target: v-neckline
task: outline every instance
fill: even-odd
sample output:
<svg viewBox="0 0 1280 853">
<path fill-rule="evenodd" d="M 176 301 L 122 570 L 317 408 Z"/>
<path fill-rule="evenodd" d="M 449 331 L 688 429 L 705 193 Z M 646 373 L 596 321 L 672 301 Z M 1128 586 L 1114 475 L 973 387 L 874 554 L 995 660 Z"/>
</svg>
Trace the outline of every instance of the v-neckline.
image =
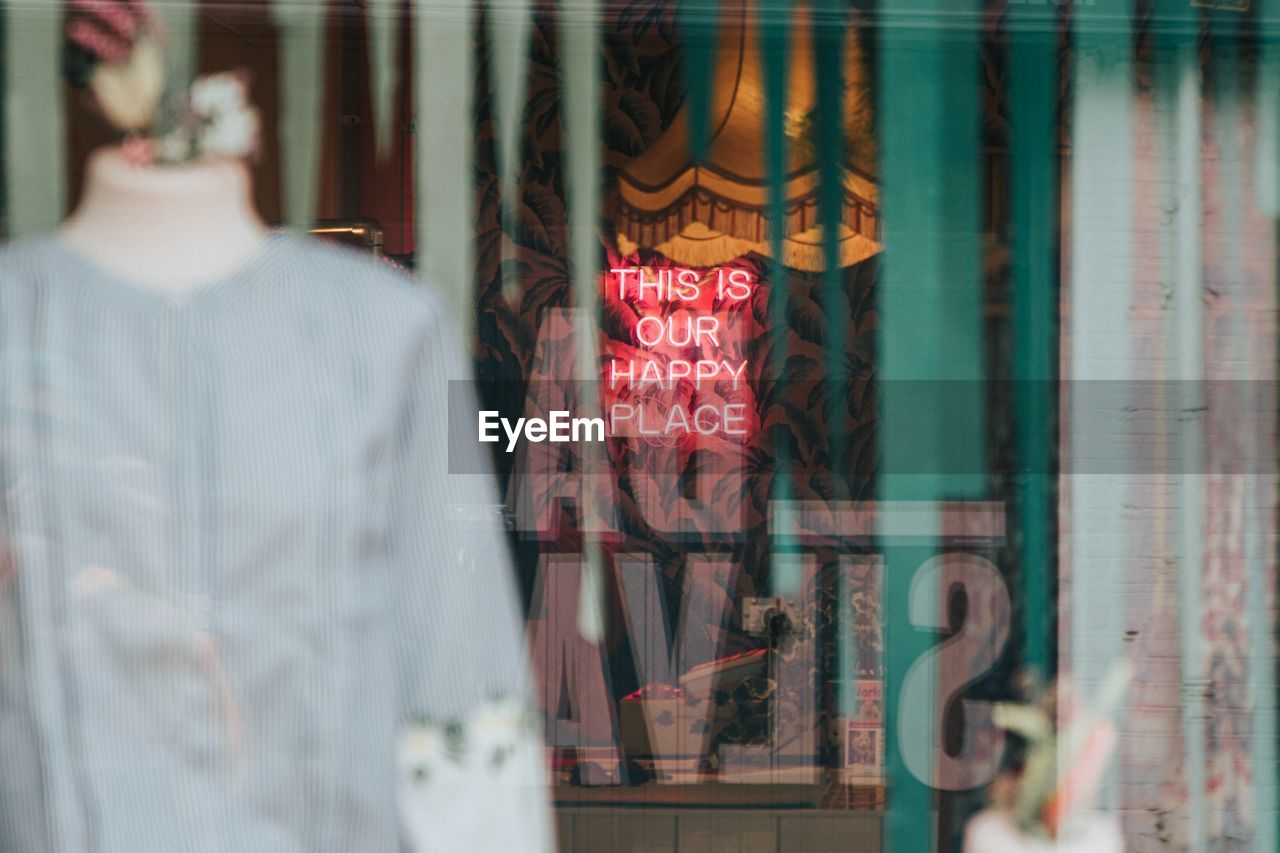
<svg viewBox="0 0 1280 853">
<path fill-rule="evenodd" d="M 168 311 L 183 311 L 223 295 L 247 295 L 252 289 L 251 284 L 264 278 L 262 274 L 273 268 L 277 259 L 292 240 L 292 235 L 287 232 L 272 231 L 264 234 L 257 246 L 227 272 L 179 289 L 171 290 L 137 281 L 110 269 L 100 261 L 69 243 L 57 234 L 47 236 L 46 243 L 52 253 L 76 271 L 84 284 L 101 292 L 108 290 L 123 296 L 125 300 L 143 307 Z"/>
</svg>

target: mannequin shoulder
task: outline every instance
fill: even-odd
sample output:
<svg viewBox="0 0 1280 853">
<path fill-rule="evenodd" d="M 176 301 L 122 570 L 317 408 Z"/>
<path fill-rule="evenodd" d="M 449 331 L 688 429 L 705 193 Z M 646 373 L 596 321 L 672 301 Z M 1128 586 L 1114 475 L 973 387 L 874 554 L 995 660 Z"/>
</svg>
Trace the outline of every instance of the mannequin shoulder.
<svg viewBox="0 0 1280 853">
<path fill-rule="evenodd" d="M 9 318 L 22 322 L 50 290 L 61 285 L 71 273 L 67 265 L 67 257 L 51 234 L 17 239 L 0 245 L 0 325 Z"/>
<path fill-rule="evenodd" d="M 0 284 L 37 275 L 48 269 L 56 257 L 55 245 L 53 236 L 42 236 L 18 239 L 0 245 Z"/>
<path fill-rule="evenodd" d="M 441 290 L 436 286 L 412 275 L 404 269 L 360 251 L 315 240 L 298 238 L 298 263 L 304 268 L 307 285 L 312 293 L 323 292 L 338 303 L 339 309 L 368 317 L 369 321 L 385 327 L 406 325 L 410 327 L 434 326 L 444 321 L 447 312 Z"/>
</svg>

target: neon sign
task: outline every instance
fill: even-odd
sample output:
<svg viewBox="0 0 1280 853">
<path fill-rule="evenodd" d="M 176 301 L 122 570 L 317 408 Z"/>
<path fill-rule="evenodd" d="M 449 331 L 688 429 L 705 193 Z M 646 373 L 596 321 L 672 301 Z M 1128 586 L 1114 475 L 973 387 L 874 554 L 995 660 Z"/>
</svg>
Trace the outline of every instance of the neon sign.
<svg viewBox="0 0 1280 853">
<path fill-rule="evenodd" d="M 658 442 L 677 441 L 694 436 L 713 436 L 740 441 L 752 430 L 753 405 L 747 384 L 748 361 L 738 355 L 741 333 L 733 321 L 742 313 L 739 308 L 751 298 L 756 284 L 748 270 L 729 266 L 697 271 L 689 268 L 613 267 L 607 271 L 606 296 L 629 306 L 638 316 L 632 333 L 633 345 L 613 348 L 604 376 L 607 421 L 609 435 L 637 437 Z"/>
</svg>

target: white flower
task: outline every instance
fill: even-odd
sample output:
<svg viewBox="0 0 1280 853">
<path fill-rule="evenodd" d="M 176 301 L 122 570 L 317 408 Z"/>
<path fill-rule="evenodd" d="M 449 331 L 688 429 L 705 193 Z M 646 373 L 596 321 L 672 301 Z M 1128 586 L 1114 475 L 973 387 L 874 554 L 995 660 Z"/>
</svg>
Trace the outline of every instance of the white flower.
<svg viewBox="0 0 1280 853">
<path fill-rule="evenodd" d="M 244 81 L 240 75 L 228 72 L 210 75 L 197 79 L 190 89 L 190 102 L 192 110 L 197 116 L 207 119 L 215 119 L 222 114 L 238 112 L 244 110 L 248 104 Z"/>
<path fill-rule="evenodd" d="M 209 155 L 233 157 L 243 157 L 252 152 L 256 144 L 259 131 L 259 118 L 257 112 L 251 108 L 243 107 L 234 110 L 217 113 L 199 134 L 198 147 L 200 155 Z"/>
<path fill-rule="evenodd" d="M 256 110 L 249 104 L 243 77 L 235 73 L 220 73 L 199 78 L 190 88 L 189 101 L 191 112 L 202 124 L 196 135 L 196 148 L 199 155 L 242 157 L 251 153 L 256 146 L 260 124 Z"/>
</svg>

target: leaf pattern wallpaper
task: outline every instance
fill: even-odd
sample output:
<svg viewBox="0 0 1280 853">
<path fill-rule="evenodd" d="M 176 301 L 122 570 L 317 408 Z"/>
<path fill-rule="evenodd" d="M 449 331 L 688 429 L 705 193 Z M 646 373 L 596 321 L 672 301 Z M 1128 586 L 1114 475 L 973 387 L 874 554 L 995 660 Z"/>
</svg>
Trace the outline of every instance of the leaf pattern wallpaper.
<svg viewBox="0 0 1280 853">
<path fill-rule="evenodd" d="M 827 317 L 820 306 L 821 275 L 791 271 L 788 277 L 789 309 L 784 376 L 770 376 L 776 338 L 768 333 L 769 282 L 765 257 L 749 256 L 738 261 L 758 282 L 751 299 L 739 307 L 750 332 L 738 338 L 739 357 L 746 359 L 757 427 L 745 441 L 714 447 L 652 446 L 640 441 L 610 441 L 622 539 L 608 544 L 608 551 L 647 554 L 661 573 L 674 613 L 691 555 L 727 554 L 742 566 L 728 595 L 732 602 L 768 593 L 768 502 L 775 474 L 775 446 L 785 443 L 794 466 L 792 491 L 797 499 L 870 499 L 874 472 L 875 391 L 873 358 L 875 258 L 844 271 L 844 316 Z M 502 234 L 486 65 L 482 61 L 477 96 L 477 138 L 479 373 L 486 389 L 503 397 L 488 402 L 507 413 L 522 414 L 541 320 L 549 309 L 571 308 L 554 9 L 542 3 L 535 14 L 524 122 L 523 167 L 517 234 Z M 640 2 L 608 6 L 604 25 L 602 174 L 605 217 L 609 217 L 617 170 L 646 149 L 670 125 L 684 98 L 681 54 L 675 33 L 673 3 Z M 763 675 L 715 697 L 727 712 L 717 713 L 714 725 L 728 739 L 757 740 L 768 722 L 760 707 L 772 689 Z M 627 648 L 616 590 L 610 589 L 608 652 L 614 692 L 619 697 L 639 688 Z M 690 478 L 721 477 L 736 488 L 711 489 L 712 514 L 733 522 L 698 531 L 695 517 L 680 512 L 677 495 Z M 609 297 L 602 306 L 603 354 L 617 353 L 634 346 L 635 308 Z M 846 324 L 848 384 L 837 386 L 822 382 L 825 344 L 833 321 Z M 741 612 L 734 612 L 724 635 L 703 646 L 725 656 L 761 646 L 761 639 L 744 634 Z M 661 266 L 665 259 L 643 248 L 624 258 L 610 240 L 601 246 L 600 266 Z M 503 296 L 500 242 L 514 239 L 519 293 L 514 305 Z M 838 412 L 847 425 L 849 458 L 844 466 L 833 465 L 826 426 Z M 539 550 L 549 543 L 518 544 L 526 588 L 531 584 Z M 876 600 L 872 578 L 863 575 L 855 592 L 862 607 Z M 874 661 L 879 632 L 863 632 L 861 661 Z M 510 476 L 512 461 L 499 453 L 500 474 Z M 478 28 L 479 57 L 488 55 Z M 599 229 L 602 236 L 614 233 L 607 220 Z M 830 681 L 815 672 L 811 684 Z M 549 545 L 571 549 L 573 542 Z M 823 601 L 834 611 L 830 593 Z"/>
<path fill-rule="evenodd" d="M 770 595 L 769 510 L 779 455 L 789 460 L 791 495 L 801 502 L 874 499 L 877 412 L 875 359 L 877 256 L 842 270 L 837 313 L 824 306 L 822 274 L 788 270 L 784 283 L 769 282 L 767 258 L 749 254 L 732 265 L 749 271 L 757 284 L 750 299 L 734 306 L 737 335 L 728 349 L 746 361 L 753 430 L 743 442 L 661 445 L 610 439 L 608 455 L 613 477 L 597 499 L 614 501 L 620 536 L 605 537 L 606 558 L 619 553 L 646 555 L 660 574 L 669 612 L 678 614 L 682 597 L 697 596 L 700 584 L 728 584 L 707 594 L 727 596 L 733 607 L 725 627 L 708 625 L 707 656 L 726 656 L 763 648 L 767 641 L 744 630 L 743 598 Z M 484 21 L 477 24 L 476 140 L 478 369 L 485 406 L 513 418 L 551 407 L 530 386 L 541 340 L 570 330 L 548 331 L 550 313 L 574 307 L 569 270 L 555 5 L 544 1 L 535 5 L 523 126 L 521 182 L 516 234 L 503 233 Z M 604 200 L 599 267 L 663 267 L 668 261 L 644 247 L 624 257 L 612 241 L 617 172 L 652 144 L 673 121 L 684 100 L 683 61 L 671 2 L 641 0 L 603 6 L 601 195 Z M 778 721 L 809 699 L 779 695 L 776 681 L 761 673 L 715 695 L 712 743 L 758 743 L 768 735 L 770 700 Z M 818 647 L 806 688 L 817 694 L 823 721 L 835 716 L 837 574 L 844 549 L 819 552 L 817 569 L 800 597 L 818 602 Z M 879 573 L 863 569 L 848 576 L 859 679 L 880 675 Z M 615 701 L 641 687 L 632 658 L 619 591 L 608 572 L 605 652 Z M 602 278 L 601 358 L 634 349 L 637 307 L 610 295 Z M 515 538 L 525 596 L 530 596 L 541 553 L 578 551 L 580 539 L 572 532 L 547 539 Z M 770 288 L 781 285 L 788 291 L 785 335 L 770 334 Z M 837 323 L 844 346 L 843 382 L 827 382 L 827 353 Z M 710 554 L 731 560 L 739 571 L 694 577 L 692 566 Z M 500 479 L 507 481 L 523 464 L 519 454 L 495 454 Z M 549 469 L 527 468 L 538 489 L 555 481 Z M 1006 254 L 993 249 L 989 280 L 1001 278 Z M 998 99 L 992 94 L 989 135 L 1001 134 Z M 699 512 L 688 512 L 688 495 L 699 489 L 706 497 Z M 550 372 L 568 386 L 573 366 L 561 363 Z M 514 271 L 519 293 L 510 302 L 502 290 Z M 823 741 L 834 750 L 839 739 L 828 726 Z M 829 441 L 832 424 L 843 429 L 843 441 Z M 502 257 L 514 258 L 515 271 L 501 270 Z M 990 81 L 1001 71 L 990 64 L 983 69 Z M 513 241 L 515 252 L 502 252 L 504 241 Z"/>
</svg>

